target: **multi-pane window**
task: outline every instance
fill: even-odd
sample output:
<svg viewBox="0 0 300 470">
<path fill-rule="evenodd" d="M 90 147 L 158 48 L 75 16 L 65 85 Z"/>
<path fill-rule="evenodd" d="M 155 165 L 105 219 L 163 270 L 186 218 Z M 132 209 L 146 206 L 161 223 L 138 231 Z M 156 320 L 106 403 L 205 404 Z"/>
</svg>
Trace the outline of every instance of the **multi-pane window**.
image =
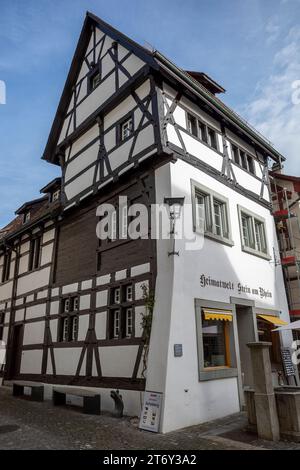
<svg viewBox="0 0 300 470">
<path fill-rule="evenodd" d="M 256 175 L 254 158 L 243 150 L 237 146 L 235 144 L 231 143 L 231 148 L 232 158 L 235 163 L 250 173 L 254 175 Z"/>
<path fill-rule="evenodd" d="M 197 121 L 195 117 L 193 115 L 189 114 L 187 116 L 188 130 L 191 134 L 197 137 L 198 137 Z"/>
<path fill-rule="evenodd" d="M 94 75 L 93 76 L 91 81 L 92 87 L 94 89 L 100 84 L 101 80 L 101 76 L 100 72 L 98 72 Z"/>
<path fill-rule="evenodd" d="M 133 300 L 133 289 L 132 285 L 128 285 L 127 287 L 126 285 L 126 301 L 129 302 Z"/>
<path fill-rule="evenodd" d="M 230 240 L 229 219 L 228 204 L 227 200 L 206 188 L 195 185 L 194 190 L 193 205 L 194 203 L 194 226 L 197 232 L 198 231 L 204 230 L 204 235 L 211 236 L 221 241 L 229 242 Z"/>
<path fill-rule="evenodd" d="M 121 300 L 121 288 L 119 287 L 117 288 L 115 288 L 113 292 L 114 293 L 113 298 L 114 296 L 114 302 L 115 304 L 119 304 Z"/>
<path fill-rule="evenodd" d="M 232 152 L 233 159 L 235 163 L 239 165 L 240 164 L 239 149 L 233 144 L 231 144 Z"/>
<path fill-rule="evenodd" d="M 267 252 L 267 247 L 266 240 L 264 223 L 258 220 L 254 220 L 255 232 L 256 246 L 258 251 L 265 253 Z"/>
<path fill-rule="evenodd" d="M 129 338 L 134 335 L 133 321 L 134 317 L 133 304 L 134 299 L 133 296 L 133 288 L 132 284 L 129 284 L 116 287 L 111 290 L 110 296 L 110 300 L 111 304 L 109 312 L 109 337 L 113 339 Z"/>
<path fill-rule="evenodd" d="M 209 144 L 213 149 L 218 150 L 217 140 L 217 136 L 216 131 L 211 128 L 208 128 L 208 138 L 209 136 L 208 142 Z"/>
<path fill-rule="evenodd" d="M 79 306 L 79 297 L 68 297 L 63 299 L 61 305 L 60 324 L 59 337 L 59 341 L 66 342 L 76 341 L 78 337 L 78 330 L 79 320 L 78 316 Z"/>
<path fill-rule="evenodd" d="M 197 213 L 196 216 L 200 223 L 200 220 L 202 216 L 204 220 L 204 222 L 203 227 L 206 232 L 212 230 L 211 215 L 210 195 L 197 190 L 195 194 L 196 202 Z"/>
<path fill-rule="evenodd" d="M 55 191 L 54 191 L 52 195 L 52 202 L 54 202 L 58 200 L 59 200 L 60 196 L 60 191 L 59 189 Z"/>
<path fill-rule="evenodd" d="M 251 216 L 248 215 L 244 213 L 241 214 L 242 228 L 243 242 L 244 246 L 251 248 L 255 248 L 254 242 L 253 231 L 252 220 Z"/>
<path fill-rule="evenodd" d="M 213 198 L 213 213 L 215 226 L 216 234 L 220 236 L 225 238 L 228 237 L 228 224 L 227 219 L 226 204 L 222 201 L 217 200 L 219 199 Z"/>
<path fill-rule="evenodd" d="M 131 117 L 127 119 L 120 124 L 120 139 L 121 141 L 125 140 L 131 136 L 133 132 L 133 117 Z"/>
<path fill-rule="evenodd" d="M 119 338 L 120 334 L 120 310 L 118 309 L 113 311 L 113 338 L 115 339 Z"/>
<path fill-rule="evenodd" d="M 11 259 L 11 252 L 7 252 L 4 254 L 4 258 L 2 272 L 2 282 L 4 282 L 8 281 L 10 277 Z"/>
<path fill-rule="evenodd" d="M 129 308 L 127 308 L 125 313 L 126 331 L 126 337 L 130 337 L 132 336 L 133 328 L 133 312 L 131 307 Z"/>
<path fill-rule="evenodd" d="M 39 236 L 31 240 L 30 244 L 29 263 L 29 271 L 33 270 L 38 268 L 40 264 L 41 241 L 41 236 Z"/>
<path fill-rule="evenodd" d="M 201 140 L 206 143 L 208 143 L 207 127 L 206 126 L 203 122 L 199 121 L 198 120 L 199 136 L 200 140 Z"/>
<path fill-rule="evenodd" d="M 101 72 L 99 67 L 96 67 L 89 76 L 89 78 L 88 87 L 90 91 L 94 90 L 101 82 Z"/>
<path fill-rule="evenodd" d="M 187 113 L 187 129 L 189 133 L 198 138 L 203 142 L 209 145 L 212 149 L 218 150 L 218 143 L 217 132 L 212 128 L 206 124 L 202 121 L 197 119 L 193 114 Z"/>
<path fill-rule="evenodd" d="M 5 314 L 4 312 L 0 312 L 0 341 L 4 340 L 3 339 L 4 324 L 5 320 Z"/>
<path fill-rule="evenodd" d="M 30 221 L 30 216 L 31 218 L 30 212 L 25 212 L 23 216 L 23 224 L 24 224 Z"/>
<path fill-rule="evenodd" d="M 240 219 L 241 227 L 242 245 L 244 250 L 256 253 L 266 255 L 268 254 L 268 249 L 266 237 L 265 222 L 253 214 L 247 212 L 243 210 L 240 210 Z"/>
</svg>

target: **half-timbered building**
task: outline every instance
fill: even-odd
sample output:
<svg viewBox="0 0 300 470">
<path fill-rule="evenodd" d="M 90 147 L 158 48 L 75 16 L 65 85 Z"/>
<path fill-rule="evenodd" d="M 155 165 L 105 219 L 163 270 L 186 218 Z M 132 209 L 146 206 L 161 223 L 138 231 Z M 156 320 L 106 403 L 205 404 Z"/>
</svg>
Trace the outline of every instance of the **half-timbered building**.
<svg viewBox="0 0 300 470">
<path fill-rule="evenodd" d="M 44 160 L 59 167 L 61 176 L 42 189 L 43 197 L 25 204 L 18 210 L 16 219 L 0 232 L 0 336 L 7 344 L 7 363 L 2 373 L 6 380 L 20 378 L 43 382 L 49 395 L 54 383 L 100 389 L 103 409 L 112 409 L 111 389 L 120 389 L 126 413 L 140 415 L 142 394 L 146 390 L 162 394 L 160 430 L 164 432 L 217 418 L 240 410 L 244 403 L 243 388 L 252 384 L 251 365 L 246 343 L 260 339 L 265 334 L 274 337 L 270 329 L 288 319 L 288 310 L 281 267 L 274 264 L 273 251 L 277 249 L 276 231 L 272 214 L 268 172 L 269 162 L 281 162 L 285 159 L 271 144 L 217 97 L 226 90 L 204 73 L 182 70 L 157 51 L 142 47 L 92 14 L 87 14 L 43 156 Z M 188 248 L 185 238 L 153 239 L 150 235 L 154 225 L 150 209 L 147 230 L 139 238 L 117 237 L 101 241 L 96 235 L 98 206 L 109 203 L 118 208 L 119 196 L 127 197 L 128 205 L 141 204 L 147 206 L 184 199 L 184 220 L 201 249 Z M 280 339 L 276 332 L 272 352 L 274 380 L 280 367 L 279 344 L 290 345 L 290 336 L 285 332 Z M 145 318 L 152 309 L 152 295 L 154 299 L 150 344 L 145 348 Z M 205 210 L 199 218 L 198 205 Z"/>
</svg>

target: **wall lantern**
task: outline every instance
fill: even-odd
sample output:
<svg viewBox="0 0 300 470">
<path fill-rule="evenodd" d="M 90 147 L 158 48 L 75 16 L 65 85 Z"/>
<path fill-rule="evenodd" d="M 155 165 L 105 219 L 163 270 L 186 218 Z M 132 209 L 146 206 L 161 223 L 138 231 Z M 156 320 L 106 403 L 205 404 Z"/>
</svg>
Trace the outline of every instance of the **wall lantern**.
<svg viewBox="0 0 300 470">
<path fill-rule="evenodd" d="M 176 219 L 179 219 L 180 217 L 185 198 L 183 197 L 165 197 L 164 200 L 164 204 L 167 204 L 169 207 L 170 229 L 170 235 L 173 240 L 173 250 L 170 252 L 168 252 L 168 256 L 175 255 L 179 256 L 179 251 L 175 251 L 175 233 L 176 235 L 175 229 Z"/>
</svg>

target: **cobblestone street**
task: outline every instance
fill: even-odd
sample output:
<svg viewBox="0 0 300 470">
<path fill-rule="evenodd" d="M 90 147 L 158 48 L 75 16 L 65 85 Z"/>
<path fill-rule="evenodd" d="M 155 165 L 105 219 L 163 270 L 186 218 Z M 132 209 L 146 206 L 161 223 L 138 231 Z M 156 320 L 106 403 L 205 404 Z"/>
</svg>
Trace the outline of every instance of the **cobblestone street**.
<svg viewBox="0 0 300 470">
<path fill-rule="evenodd" d="M 80 410 L 75 408 L 54 408 L 50 402 L 38 403 L 23 399 L 12 398 L 11 389 L 4 387 L 0 387 L 0 449 L 81 449 L 128 450 L 132 449 L 161 450 L 211 450 L 222 449 L 226 450 L 235 449 L 275 448 L 292 449 L 300 448 L 297 444 L 289 443 L 272 444 L 256 440 L 240 442 L 221 436 L 232 433 L 233 437 L 236 430 L 241 429 L 246 423 L 244 414 L 240 413 L 212 423 L 195 426 L 164 435 L 155 434 L 141 431 L 137 428 L 137 419 L 124 418 L 118 419 L 106 414 L 99 416 L 90 416 L 82 414 Z"/>
</svg>

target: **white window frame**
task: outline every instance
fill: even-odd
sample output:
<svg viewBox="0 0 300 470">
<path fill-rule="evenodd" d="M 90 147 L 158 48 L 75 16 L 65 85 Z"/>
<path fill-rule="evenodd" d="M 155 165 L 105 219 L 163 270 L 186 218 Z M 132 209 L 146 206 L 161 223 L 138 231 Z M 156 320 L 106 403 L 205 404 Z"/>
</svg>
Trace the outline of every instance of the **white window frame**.
<svg viewBox="0 0 300 470">
<path fill-rule="evenodd" d="M 53 192 L 52 197 L 52 202 L 54 202 L 58 200 L 59 200 L 60 196 L 60 189 L 57 189 L 57 190 Z"/>
<path fill-rule="evenodd" d="M 132 307 L 128 307 L 125 311 L 125 319 L 126 333 L 126 337 L 132 337 L 133 331 L 133 309 Z"/>
<path fill-rule="evenodd" d="M 220 131 L 219 131 L 211 125 L 210 125 L 198 116 L 189 111 L 186 111 L 186 128 L 190 135 L 198 139 L 203 143 L 209 146 L 213 150 L 219 152 L 220 150 L 220 145 L 218 136 Z M 213 146 L 210 132 L 214 132 L 216 145 L 217 146 Z M 195 119 L 195 127 L 191 122 L 192 119 Z"/>
<path fill-rule="evenodd" d="M 192 201 L 193 215 L 193 228 L 196 233 L 203 234 L 203 224 L 199 219 L 200 215 L 198 209 L 197 200 L 198 194 L 203 196 L 206 200 L 205 207 L 204 236 L 233 247 L 234 244 L 231 235 L 231 228 L 229 204 L 229 200 L 223 196 L 195 181 L 191 180 Z M 214 203 L 218 203 L 221 207 L 221 216 L 223 220 L 221 228 L 221 234 L 218 233 L 214 208 Z"/>
<path fill-rule="evenodd" d="M 256 169 L 255 162 L 256 158 L 244 148 L 240 147 L 237 143 L 233 142 L 230 139 L 231 155 L 231 161 L 242 169 L 248 172 L 251 176 L 256 176 Z M 233 147 L 237 149 L 237 152 L 238 162 L 236 161 L 234 153 Z M 249 163 L 250 158 L 252 162 L 250 166 Z M 252 167 L 253 171 L 250 171 L 250 167 L 251 165 Z M 243 162 L 242 154 L 244 154 L 244 160 Z"/>
<path fill-rule="evenodd" d="M 241 247 L 244 252 L 258 256 L 267 260 L 271 259 L 269 250 L 267 233 L 266 220 L 258 215 L 243 207 L 238 204 L 238 213 L 240 229 Z M 250 247 L 245 242 L 244 232 L 243 227 L 243 216 L 248 218 L 250 231 Z M 261 250 L 261 238 L 259 241 L 257 236 L 255 224 L 259 223 L 263 231 L 263 242 L 265 246 L 265 250 Z"/>
<path fill-rule="evenodd" d="M 31 215 L 30 211 L 26 212 L 25 212 L 23 216 L 23 224 L 25 224 L 29 222 L 31 217 Z"/>
<path fill-rule="evenodd" d="M 69 317 L 71 322 L 71 341 L 76 341 L 78 336 L 79 323 L 79 319 L 77 315 L 73 315 Z"/>
<path fill-rule="evenodd" d="M 66 316 L 62 318 L 62 341 L 64 342 L 68 342 L 69 340 L 69 316 Z"/>
<path fill-rule="evenodd" d="M 113 311 L 113 337 L 114 339 L 118 339 L 120 334 L 120 330 L 121 314 L 121 310 L 119 309 Z"/>
<path fill-rule="evenodd" d="M 127 302 L 131 302 L 133 299 L 133 288 L 132 284 L 126 286 L 126 300 Z"/>
<path fill-rule="evenodd" d="M 121 302 L 121 289 L 120 287 L 116 287 L 115 289 L 114 287 L 113 294 L 113 303 L 116 304 L 120 304 Z"/>
<path fill-rule="evenodd" d="M 133 133 L 134 129 L 133 116 L 130 116 L 129 118 L 124 121 L 120 124 L 120 137 L 121 141 L 124 141 L 130 137 Z"/>
</svg>

